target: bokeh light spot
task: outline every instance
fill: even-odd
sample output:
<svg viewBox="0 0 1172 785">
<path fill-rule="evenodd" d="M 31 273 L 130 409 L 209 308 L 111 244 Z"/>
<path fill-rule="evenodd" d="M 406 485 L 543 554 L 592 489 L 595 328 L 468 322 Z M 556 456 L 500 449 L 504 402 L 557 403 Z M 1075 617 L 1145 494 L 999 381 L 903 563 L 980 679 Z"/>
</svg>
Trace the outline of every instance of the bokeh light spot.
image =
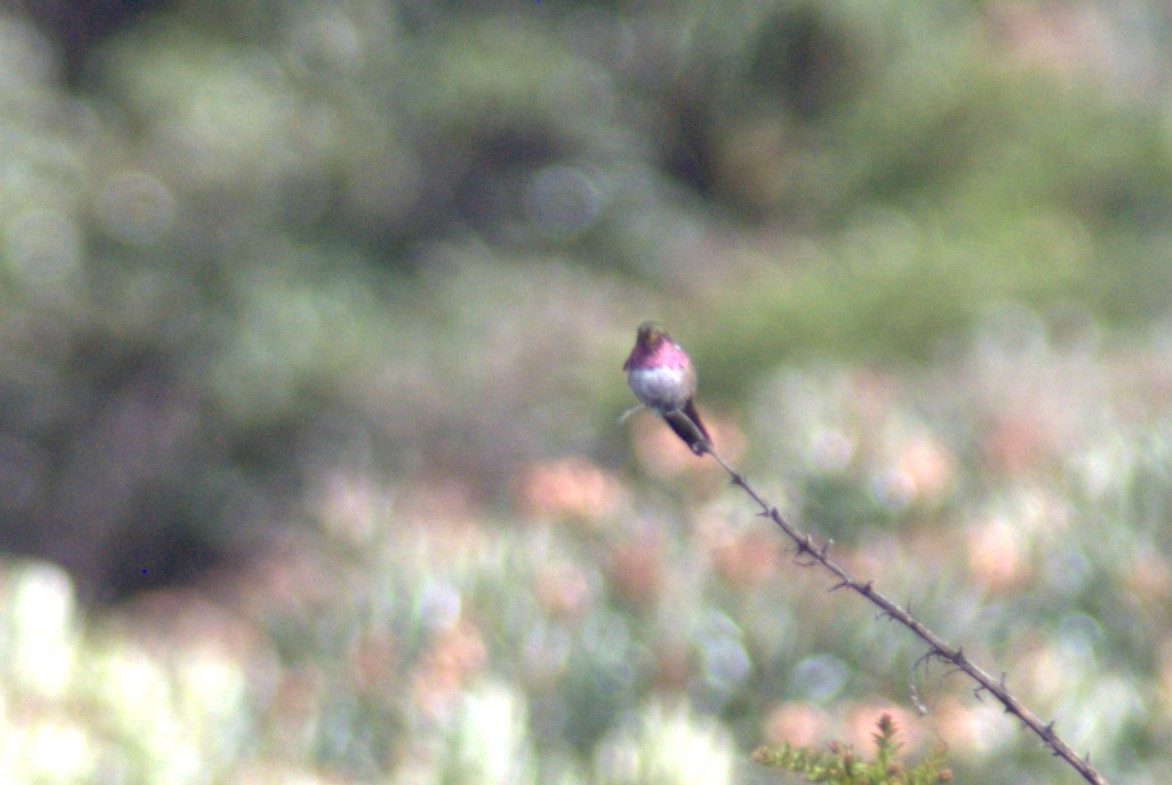
<svg viewBox="0 0 1172 785">
<path fill-rule="evenodd" d="M 56 211 L 46 210 L 30 210 L 17 215 L 9 224 L 7 241 L 10 263 L 17 276 L 28 284 L 38 288 L 62 283 L 78 270 L 81 257 L 81 240 L 78 229 L 74 222 Z"/>
<path fill-rule="evenodd" d="M 176 201 L 169 188 L 152 175 L 141 172 L 124 172 L 111 177 L 104 185 L 98 195 L 96 208 L 98 224 L 112 237 L 124 243 L 136 245 L 147 245 L 163 237 L 173 224 L 176 216 Z"/>
<path fill-rule="evenodd" d="M 525 194 L 525 210 L 528 217 L 544 234 L 557 239 L 569 239 L 592 226 L 601 212 L 603 200 L 601 191 L 592 179 L 579 169 L 567 166 L 549 166 L 538 171 L 531 180 Z"/>
</svg>

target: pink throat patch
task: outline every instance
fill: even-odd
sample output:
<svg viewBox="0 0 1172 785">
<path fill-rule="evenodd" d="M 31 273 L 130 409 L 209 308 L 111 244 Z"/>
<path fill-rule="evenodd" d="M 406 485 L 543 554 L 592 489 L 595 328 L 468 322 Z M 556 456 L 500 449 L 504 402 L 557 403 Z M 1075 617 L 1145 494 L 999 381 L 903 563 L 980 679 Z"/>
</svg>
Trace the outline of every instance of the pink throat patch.
<svg viewBox="0 0 1172 785">
<path fill-rule="evenodd" d="M 687 356 L 678 345 L 668 340 L 663 340 L 655 350 L 647 352 L 636 346 L 624 365 L 624 370 L 629 370 L 633 368 L 649 368 L 664 367 L 677 369 L 686 367 L 689 363 Z"/>
</svg>

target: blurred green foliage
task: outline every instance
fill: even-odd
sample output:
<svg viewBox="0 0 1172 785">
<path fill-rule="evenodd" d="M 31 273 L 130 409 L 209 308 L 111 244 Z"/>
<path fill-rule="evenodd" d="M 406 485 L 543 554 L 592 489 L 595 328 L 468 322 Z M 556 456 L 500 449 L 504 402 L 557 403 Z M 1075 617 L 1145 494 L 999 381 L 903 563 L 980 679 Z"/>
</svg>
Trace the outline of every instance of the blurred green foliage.
<svg viewBox="0 0 1172 785">
<path fill-rule="evenodd" d="M 613 424 L 629 400 L 619 369 L 636 323 L 657 316 L 694 353 L 720 444 L 750 443 L 735 456 L 811 529 L 985 663 L 997 663 L 1097 761 L 1139 783 L 1168 780 L 1170 430 L 1167 323 L 1172 221 L 1168 11 L 1158 4 L 707 0 L 683 3 L 183 1 L 138 6 L 91 1 L 0 7 L 0 530 L 5 550 L 58 563 L 14 559 L 1 570 L 3 780 L 17 782 L 724 782 L 755 777 L 732 764 L 762 740 L 808 746 L 872 727 L 878 712 L 907 703 L 907 674 L 921 652 L 798 570 L 702 465 L 677 462 L 640 420 Z M 962 778 L 1061 783 L 1066 772 L 953 681 L 914 672 Z"/>
</svg>

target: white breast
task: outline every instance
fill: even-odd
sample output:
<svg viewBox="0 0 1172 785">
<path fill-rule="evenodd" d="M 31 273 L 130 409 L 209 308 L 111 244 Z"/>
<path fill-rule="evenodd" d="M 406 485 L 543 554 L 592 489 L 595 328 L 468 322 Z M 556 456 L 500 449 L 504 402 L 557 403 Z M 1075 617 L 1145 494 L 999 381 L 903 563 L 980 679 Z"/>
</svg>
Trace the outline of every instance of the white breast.
<svg viewBox="0 0 1172 785">
<path fill-rule="evenodd" d="M 629 385 L 641 403 L 661 411 L 670 411 L 682 409 L 688 401 L 683 368 L 658 367 L 650 369 L 631 369 L 628 374 Z"/>
</svg>

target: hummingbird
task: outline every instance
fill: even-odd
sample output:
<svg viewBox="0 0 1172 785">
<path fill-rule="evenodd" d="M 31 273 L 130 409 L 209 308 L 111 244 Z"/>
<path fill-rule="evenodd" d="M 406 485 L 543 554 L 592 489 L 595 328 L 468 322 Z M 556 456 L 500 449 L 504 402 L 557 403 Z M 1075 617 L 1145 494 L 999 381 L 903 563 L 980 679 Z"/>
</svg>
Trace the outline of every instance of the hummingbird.
<svg viewBox="0 0 1172 785">
<path fill-rule="evenodd" d="M 711 439 L 695 408 L 693 401 L 697 386 L 697 375 L 691 360 L 680 345 L 674 342 L 666 331 L 655 321 L 646 321 L 638 327 L 635 345 L 623 367 L 628 375 L 628 384 L 642 405 L 654 409 L 698 457 L 712 450 Z"/>
</svg>

